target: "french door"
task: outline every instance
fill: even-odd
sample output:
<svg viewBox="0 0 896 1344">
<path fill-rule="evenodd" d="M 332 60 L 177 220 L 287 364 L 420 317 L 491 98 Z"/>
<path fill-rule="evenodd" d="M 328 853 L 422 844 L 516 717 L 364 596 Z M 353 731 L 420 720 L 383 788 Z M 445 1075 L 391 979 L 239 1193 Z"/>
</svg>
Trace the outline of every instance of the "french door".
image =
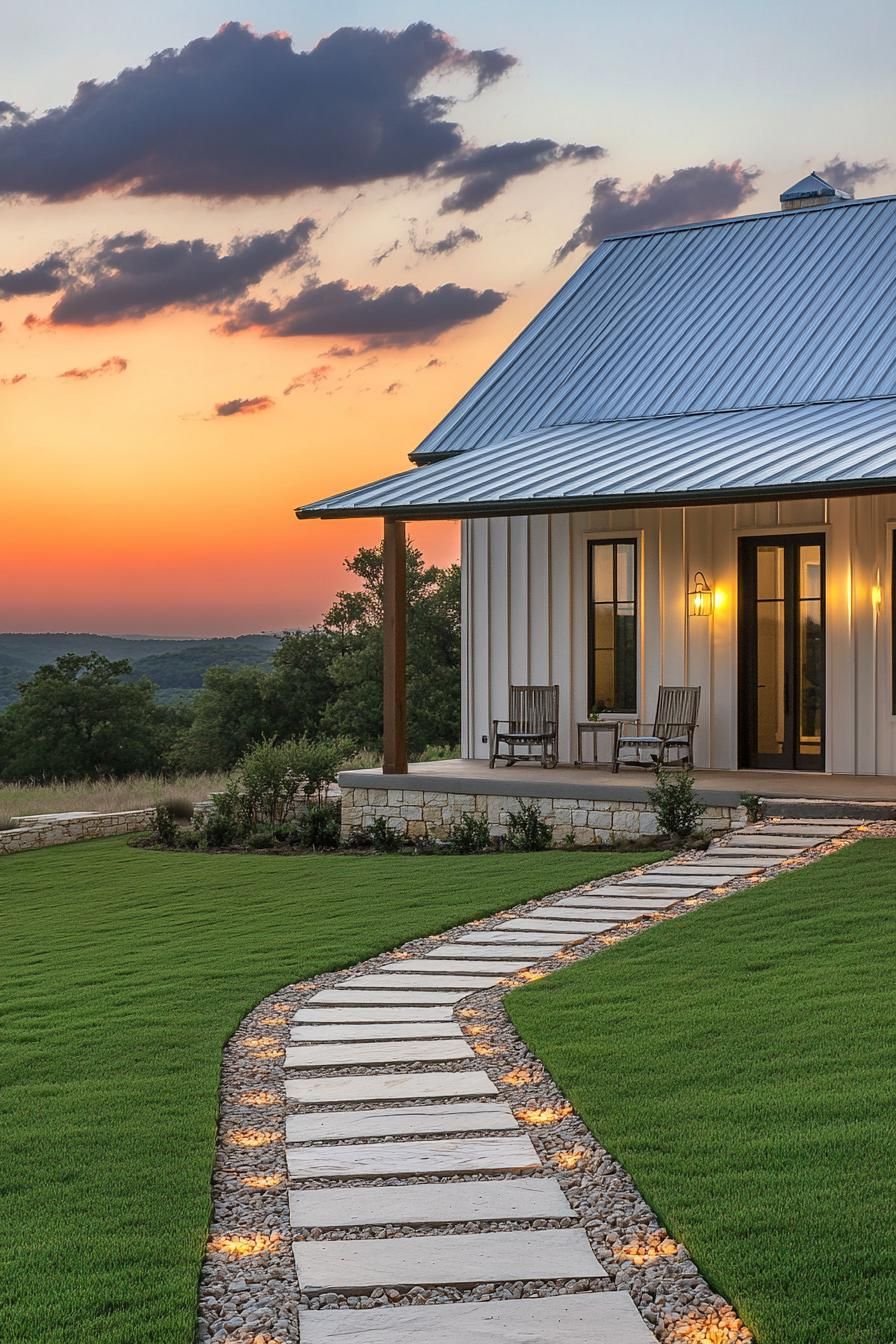
<svg viewBox="0 0 896 1344">
<path fill-rule="evenodd" d="M 739 562 L 739 707 L 740 763 L 745 768 L 824 771 L 825 765 L 825 593 L 824 536 L 804 535 L 741 538 Z"/>
</svg>

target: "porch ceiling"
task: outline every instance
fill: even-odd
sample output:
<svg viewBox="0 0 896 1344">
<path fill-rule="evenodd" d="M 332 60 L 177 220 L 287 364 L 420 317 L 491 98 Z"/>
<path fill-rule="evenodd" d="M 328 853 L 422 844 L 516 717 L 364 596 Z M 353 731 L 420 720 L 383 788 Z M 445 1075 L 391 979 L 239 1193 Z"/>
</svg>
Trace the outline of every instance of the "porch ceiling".
<svg viewBox="0 0 896 1344">
<path fill-rule="evenodd" d="M 752 499 L 862 493 L 896 489 L 896 396 L 869 399 L 547 427 L 399 474 L 297 509 L 298 517 L 387 516 L 426 519 L 695 504 Z"/>
<path fill-rule="evenodd" d="M 395 775 L 376 770 L 345 771 L 338 777 L 341 788 L 366 788 L 539 797 L 578 797 L 599 800 L 605 799 L 646 801 L 646 791 L 654 782 L 652 774 L 625 768 L 615 775 L 608 769 L 578 769 L 564 765 L 550 771 L 524 764 L 490 770 L 487 761 L 467 759 L 411 764 L 408 774 Z M 738 805 L 742 794 L 755 794 L 766 798 L 896 803 L 896 777 L 819 774 L 807 772 L 698 770 L 694 772 L 698 796 L 709 805 L 728 806 Z"/>
</svg>

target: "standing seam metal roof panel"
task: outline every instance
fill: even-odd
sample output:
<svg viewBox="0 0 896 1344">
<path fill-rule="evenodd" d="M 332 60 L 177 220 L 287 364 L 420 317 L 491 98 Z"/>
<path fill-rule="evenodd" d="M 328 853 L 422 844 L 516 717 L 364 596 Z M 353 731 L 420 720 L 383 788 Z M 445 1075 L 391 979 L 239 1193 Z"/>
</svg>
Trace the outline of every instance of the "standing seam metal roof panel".
<svg viewBox="0 0 896 1344">
<path fill-rule="evenodd" d="M 463 516 L 475 512 L 500 514 L 551 501 L 556 507 L 604 507 L 637 502 L 658 506 L 671 500 L 731 497 L 791 491 L 820 494 L 846 486 L 896 489 L 896 397 L 836 403 L 549 427 L 465 453 L 311 504 L 298 511 L 304 516 L 395 513 L 409 517 Z"/>
<path fill-rule="evenodd" d="M 463 452 L 544 426 L 845 400 L 896 394 L 896 196 L 687 226 L 606 240 L 415 452 L 422 457 Z"/>
</svg>

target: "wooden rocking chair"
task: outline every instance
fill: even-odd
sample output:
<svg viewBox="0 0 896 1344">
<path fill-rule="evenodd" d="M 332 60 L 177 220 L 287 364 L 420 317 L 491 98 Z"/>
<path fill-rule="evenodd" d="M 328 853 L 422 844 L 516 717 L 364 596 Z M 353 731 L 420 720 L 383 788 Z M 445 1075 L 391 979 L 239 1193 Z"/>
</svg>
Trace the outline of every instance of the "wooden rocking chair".
<svg viewBox="0 0 896 1344">
<path fill-rule="evenodd" d="M 650 769 L 654 769 L 672 764 L 685 768 L 693 767 L 693 741 L 701 692 L 701 687 L 660 686 L 652 732 L 643 732 L 639 720 L 620 724 L 612 772 L 617 773 L 621 764 Z M 622 755 L 625 751 L 634 752 L 634 757 Z M 648 759 L 642 759 L 642 752 L 648 753 Z"/>
<path fill-rule="evenodd" d="M 554 768 L 558 762 L 559 685 L 510 685 L 509 719 L 494 720 L 492 726 L 489 767 L 494 768 L 496 760 L 503 760 L 511 767 L 518 759 L 535 759 L 533 748 L 539 748 L 541 768 Z M 519 748 L 526 748 L 522 756 L 516 755 Z"/>
</svg>

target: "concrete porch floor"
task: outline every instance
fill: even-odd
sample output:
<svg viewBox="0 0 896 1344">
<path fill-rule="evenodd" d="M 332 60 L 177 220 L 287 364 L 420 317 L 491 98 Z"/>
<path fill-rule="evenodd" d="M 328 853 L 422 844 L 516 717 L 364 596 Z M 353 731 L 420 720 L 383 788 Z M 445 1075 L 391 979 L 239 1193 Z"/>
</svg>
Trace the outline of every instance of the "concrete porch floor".
<svg viewBox="0 0 896 1344">
<path fill-rule="evenodd" d="M 499 765 L 490 771 L 487 761 L 458 759 L 411 764 L 408 775 L 384 775 L 381 770 L 355 770 L 340 773 L 339 787 L 348 788 L 442 791 L 449 793 L 511 795 L 525 797 L 568 797 L 646 801 L 646 790 L 654 784 L 652 772 L 623 767 L 615 776 L 608 767 L 578 768 L 562 765 L 548 771 L 539 766 L 519 763 L 509 768 Z M 884 776 L 819 774 L 806 772 L 695 770 L 695 781 L 700 799 L 709 805 L 736 806 L 742 794 L 756 794 L 765 799 L 807 799 L 821 802 L 840 800 L 867 803 L 896 803 L 896 777 Z"/>
</svg>

